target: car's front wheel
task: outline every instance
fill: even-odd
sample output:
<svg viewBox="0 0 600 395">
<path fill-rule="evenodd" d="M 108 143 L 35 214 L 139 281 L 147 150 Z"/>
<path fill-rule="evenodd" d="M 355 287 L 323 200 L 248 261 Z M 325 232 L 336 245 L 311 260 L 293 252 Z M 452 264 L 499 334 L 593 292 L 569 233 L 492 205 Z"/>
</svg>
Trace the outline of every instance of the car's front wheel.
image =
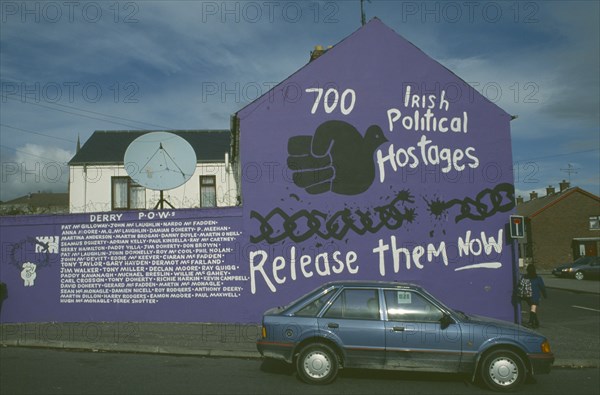
<svg viewBox="0 0 600 395">
<path fill-rule="evenodd" d="M 327 384 L 333 381 L 336 377 L 338 370 L 338 360 L 335 352 L 326 344 L 318 343 L 308 345 L 301 350 L 296 362 L 296 369 L 299 376 L 304 382 L 312 384 Z"/>
<path fill-rule="evenodd" d="M 578 280 L 583 280 L 585 277 L 584 273 L 580 271 L 579 271 L 575 273 L 575 278 Z"/>
<path fill-rule="evenodd" d="M 491 389 L 497 391 L 513 391 L 523 383 L 526 377 L 526 371 L 525 366 L 522 360 L 517 354 L 512 351 L 506 350 L 497 350 L 486 355 L 482 361 L 480 373 L 485 384 Z"/>
</svg>

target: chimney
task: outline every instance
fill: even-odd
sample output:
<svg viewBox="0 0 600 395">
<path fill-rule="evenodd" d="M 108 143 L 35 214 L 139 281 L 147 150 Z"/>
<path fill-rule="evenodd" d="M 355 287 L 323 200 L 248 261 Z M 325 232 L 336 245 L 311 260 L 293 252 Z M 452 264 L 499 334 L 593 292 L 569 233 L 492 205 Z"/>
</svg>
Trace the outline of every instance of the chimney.
<svg viewBox="0 0 600 395">
<path fill-rule="evenodd" d="M 565 181 L 567 180 L 561 180 L 563 181 L 559 183 L 560 192 L 562 192 L 570 187 L 570 182 Z"/>
<path fill-rule="evenodd" d="M 533 191 L 531 192 L 530 193 L 530 200 L 533 200 L 538 198 L 538 193 L 534 191 Z"/>
<path fill-rule="evenodd" d="M 316 59 L 322 55 L 325 51 L 321 45 L 316 45 L 313 51 L 311 51 L 310 56 L 310 61 L 312 61 Z"/>
<path fill-rule="evenodd" d="M 332 46 L 328 46 L 327 49 L 324 49 L 323 46 L 319 45 L 316 45 L 313 51 L 311 51 L 310 57 L 310 61 L 312 61 L 316 59 L 328 51 L 328 50 L 332 48 Z"/>
<path fill-rule="evenodd" d="M 547 196 L 551 195 L 555 193 L 555 188 L 553 186 L 549 185 L 546 189 L 546 196 Z"/>
<path fill-rule="evenodd" d="M 520 196 L 517 196 L 516 200 L 516 204 L 518 205 L 524 203 L 524 199 L 523 197 L 519 195 Z"/>
</svg>

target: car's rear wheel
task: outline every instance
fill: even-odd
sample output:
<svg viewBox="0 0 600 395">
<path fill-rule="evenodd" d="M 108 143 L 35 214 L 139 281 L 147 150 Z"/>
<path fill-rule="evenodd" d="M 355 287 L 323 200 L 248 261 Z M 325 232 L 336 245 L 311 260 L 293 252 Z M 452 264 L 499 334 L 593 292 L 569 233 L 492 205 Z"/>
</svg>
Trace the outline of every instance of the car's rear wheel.
<svg viewBox="0 0 600 395">
<path fill-rule="evenodd" d="M 480 373 L 485 384 L 491 389 L 497 391 L 512 391 L 519 387 L 524 381 L 526 377 L 526 371 L 525 366 L 521 358 L 515 352 L 508 350 L 498 350 L 490 353 L 485 356 L 482 362 Z"/>
<path fill-rule="evenodd" d="M 304 382 L 312 384 L 327 384 L 333 381 L 336 377 L 338 370 L 338 361 L 336 353 L 327 345 L 321 343 L 309 344 L 301 350 L 296 362 L 296 369 L 299 376 Z"/>
<path fill-rule="evenodd" d="M 575 278 L 578 280 L 583 280 L 585 277 L 584 273 L 580 271 L 579 271 L 575 273 Z"/>
</svg>

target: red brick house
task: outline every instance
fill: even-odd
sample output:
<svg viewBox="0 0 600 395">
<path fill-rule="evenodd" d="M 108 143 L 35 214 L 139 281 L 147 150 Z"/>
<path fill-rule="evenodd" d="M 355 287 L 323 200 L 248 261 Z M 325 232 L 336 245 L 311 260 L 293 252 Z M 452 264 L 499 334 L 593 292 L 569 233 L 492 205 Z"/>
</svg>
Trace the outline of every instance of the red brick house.
<svg viewBox="0 0 600 395">
<path fill-rule="evenodd" d="M 525 217 L 526 231 L 525 237 L 520 243 L 521 256 L 525 263 L 534 262 L 538 268 L 547 269 L 553 268 L 559 264 L 570 262 L 582 256 L 598 256 L 600 251 L 600 197 L 577 187 L 570 187 L 569 183 L 563 180 L 560 184 L 560 191 L 556 192 L 553 187 L 546 188 L 546 195 L 540 198 L 536 192 L 530 193 L 530 200 L 524 202 L 522 198 L 517 198 L 517 213 Z"/>
</svg>

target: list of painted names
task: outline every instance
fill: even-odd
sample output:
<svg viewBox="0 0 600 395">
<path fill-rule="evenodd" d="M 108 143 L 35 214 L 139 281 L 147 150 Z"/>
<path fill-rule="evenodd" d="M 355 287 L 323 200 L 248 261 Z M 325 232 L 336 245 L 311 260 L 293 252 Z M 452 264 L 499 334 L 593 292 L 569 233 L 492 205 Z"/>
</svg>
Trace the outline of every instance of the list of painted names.
<svg viewBox="0 0 600 395">
<path fill-rule="evenodd" d="M 196 221 L 174 221 L 120 222 L 63 225 L 60 241 L 61 260 L 60 283 L 60 303 L 154 303 L 168 299 L 220 298 L 238 298 L 243 291 L 249 277 L 241 274 L 235 257 L 238 252 L 241 233 L 215 220 L 200 220 Z"/>
</svg>

